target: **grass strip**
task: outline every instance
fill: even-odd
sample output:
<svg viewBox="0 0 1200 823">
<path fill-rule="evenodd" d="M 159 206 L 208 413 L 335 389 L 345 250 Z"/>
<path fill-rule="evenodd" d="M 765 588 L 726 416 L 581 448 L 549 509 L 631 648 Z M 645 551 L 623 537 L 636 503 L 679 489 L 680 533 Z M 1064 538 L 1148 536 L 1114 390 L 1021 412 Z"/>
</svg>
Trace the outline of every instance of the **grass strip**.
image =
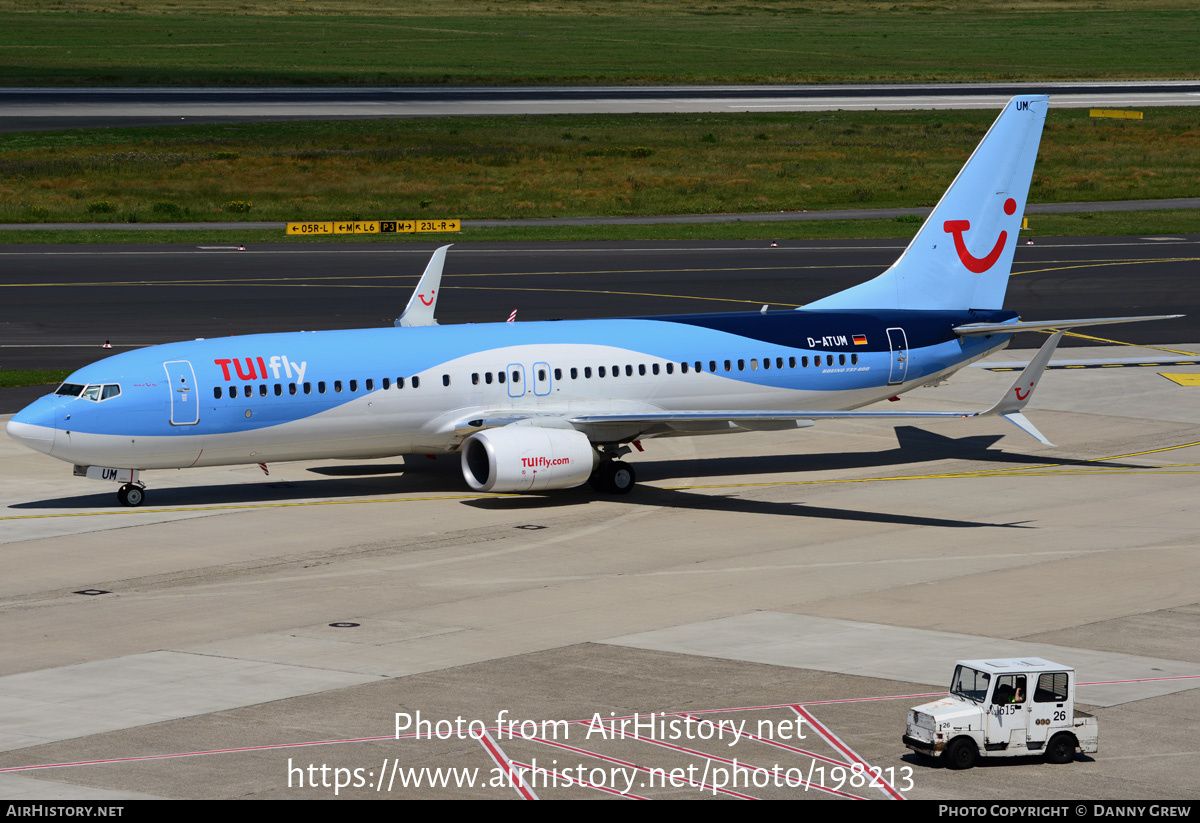
<svg viewBox="0 0 1200 823">
<path fill-rule="evenodd" d="M 73 370 L 6 370 L 0 369 L 0 388 L 9 388 L 42 385 L 44 384 L 53 385 L 61 383 Z"/>
<path fill-rule="evenodd" d="M 408 119 L 247 124 L 0 134 L 0 222 L 188 222 L 210 220 L 293 221 L 444 218 L 499 218 L 731 213 L 934 205 L 997 114 L 990 111 L 677 114 Z M 1146 109 L 1144 120 L 1091 119 L 1086 109 L 1053 110 L 1045 129 L 1029 199 L 1039 203 L 1194 196 L 1200 189 L 1200 118 L 1189 108 Z"/>
<path fill-rule="evenodd" d="M 752 5 L 671 0 L 562 2 L 553 0 L 457 0 L 430 11 L 429 4 L 400 4 L 386 0 L 309 0 L 303 3 L 232 3 L 215 0 L 75 0 L 71 3 L 1 0 L 0 85 L 373 85 L 908 82 L 1114 78 L 1174 78 L 1195 76 L 1195 55 L 1200 52 L 1200 12 L 1192 0 L 1060 0 L 1051 3 L 1026 0 L 940 0 L 935 3 L 898 3 L 861 0 L 758 0 Z"/>
</svg>

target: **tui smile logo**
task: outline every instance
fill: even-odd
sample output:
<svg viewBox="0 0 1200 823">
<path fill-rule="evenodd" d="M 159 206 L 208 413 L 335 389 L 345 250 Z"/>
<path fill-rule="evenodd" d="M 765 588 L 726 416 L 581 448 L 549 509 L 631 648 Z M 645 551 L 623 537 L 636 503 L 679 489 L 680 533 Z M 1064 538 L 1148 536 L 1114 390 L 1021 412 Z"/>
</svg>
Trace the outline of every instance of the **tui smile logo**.
<svg viewBox="0 0 1200 823">
<path fill-rule="evenodd" d="M 966 220 L 950 220 L 945 222 L 943 227 L 945 232 L 953 236 L 956 251 L 960 260 L 967 269 L 973 273 L 980 274 L 991 268 L 999 257 L 1007 239 L 1007 231 L 1001 231 L 992 250 L 985 256 L 981 258 L 974 257 L 967 248 L 963 234 L 970 229 L 970 222 Z M 1008 197 L 1003 206 L 1004 212 L 1010 216 L 1016 211 L 1016 204 L 1014 199 Z"/>
</svg>

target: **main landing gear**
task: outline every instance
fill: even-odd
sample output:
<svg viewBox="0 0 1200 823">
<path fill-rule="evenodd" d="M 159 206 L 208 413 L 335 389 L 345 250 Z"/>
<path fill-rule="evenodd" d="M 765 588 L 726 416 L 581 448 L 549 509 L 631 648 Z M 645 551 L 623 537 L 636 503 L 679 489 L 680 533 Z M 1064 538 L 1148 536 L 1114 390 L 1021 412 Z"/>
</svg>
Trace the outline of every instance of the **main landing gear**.
<svg viewBox="0 0 1200 823">
<path fill-rule="evenodd" d="M 631 451 L 629 446 L 612 447 L 608 450 L 601 446 L 600 453 L 600 463 L 588 479 L 588 485 L 600 492 L 611 494 L 628 494 L 633 491 L 637 478 L 632 465 L 618 459 Z"/>
<path fill-rule="evenodd" d="M 120 504 L 127 507 L 138 507 L 144 502 L 145 496 L 145 486 L 140 483 L 126 483 L 120 487 L 117 493 L 117 498 Z"/>
</svg>

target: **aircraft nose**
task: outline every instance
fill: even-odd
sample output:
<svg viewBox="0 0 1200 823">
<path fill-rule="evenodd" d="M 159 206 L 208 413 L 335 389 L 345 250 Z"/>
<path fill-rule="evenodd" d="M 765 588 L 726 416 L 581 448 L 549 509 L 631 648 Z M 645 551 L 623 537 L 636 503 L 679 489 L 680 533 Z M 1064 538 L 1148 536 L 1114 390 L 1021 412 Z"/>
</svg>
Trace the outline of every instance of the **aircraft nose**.
<svg viewBox="0 0 1200 823">
<path fill-rule="evenodd" d="M 56 405 L 51 398 L 42 398 L 20 411 L 9 420 L 6 427 L 8 435 L 29 448 L 49 455 L 53 447 L 56 431 Z"/>
</svg>

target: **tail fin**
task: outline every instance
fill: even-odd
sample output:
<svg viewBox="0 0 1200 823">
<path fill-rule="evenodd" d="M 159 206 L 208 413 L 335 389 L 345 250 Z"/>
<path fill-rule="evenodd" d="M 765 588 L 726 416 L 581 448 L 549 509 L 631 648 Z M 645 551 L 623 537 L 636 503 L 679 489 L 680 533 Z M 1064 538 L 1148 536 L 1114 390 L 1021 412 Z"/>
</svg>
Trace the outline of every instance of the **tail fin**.
<svg viewBox="0 0 1200 823">
<path fill-rule="evenodd" d="M 1021 95 L 1009 101 L 904 253 L 887 271 L 872 280 L 809 304 L 805 309 L 1000 309 L 1003 301 L 1048 105 L 1046 95 Z"/>
<path fill-rule="evenodd" d="M 446 254 L 451 245 L 446 245 L 435 250 L 403 313 L 394 322 L 394 326 L 401 327 L 436 325 L 435 315 L 437 298 Z"/>
</svg>

